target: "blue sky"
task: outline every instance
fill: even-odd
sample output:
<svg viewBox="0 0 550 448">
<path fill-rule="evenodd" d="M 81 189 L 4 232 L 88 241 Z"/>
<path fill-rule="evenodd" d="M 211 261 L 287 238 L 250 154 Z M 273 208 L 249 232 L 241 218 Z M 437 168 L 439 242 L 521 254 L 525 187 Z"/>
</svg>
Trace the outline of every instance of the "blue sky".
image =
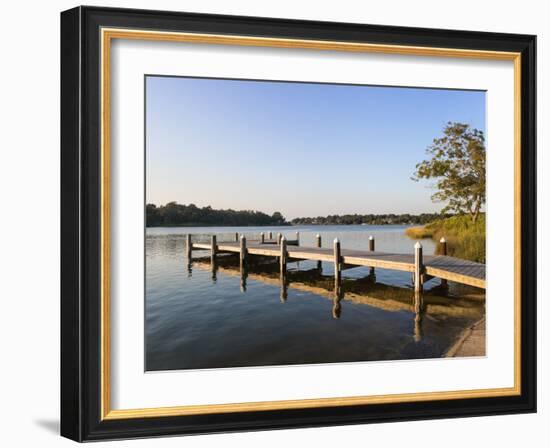
<svg viewBox="0 0 550 448">
<path fill-rule="evenodd" d="M 417 213 L 439 211 L 443 205 L 431 202 L 432 182 L 415 182 L 410 179 L 416 164 L 426 157 L 425 151 L 435 137 L 439 137 L 447 121 L 460 121 L 485 131 L 485 92 L 471 91 L 236 80 L 222 80 L 147 76 L 146 81 L 146 201 L 160 205 L 172 201 L 216 208 L 253 209 L 270 213 L 280 210 L 287 218 L 352 213 Z"/>
</svg>

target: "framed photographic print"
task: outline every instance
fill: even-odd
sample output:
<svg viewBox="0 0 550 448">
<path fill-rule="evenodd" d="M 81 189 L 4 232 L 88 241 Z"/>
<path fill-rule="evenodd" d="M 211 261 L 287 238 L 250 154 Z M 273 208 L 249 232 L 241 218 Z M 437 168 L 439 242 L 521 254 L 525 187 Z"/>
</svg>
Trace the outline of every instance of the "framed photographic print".
<svg viewBox="0 0 550 448">
<path fill-rule="evenodd" d="M 536 410 L 536 343 L 535 36 L 88 7 L 80 7 L 61 13 L 62 326 L 61 434 L 77 441 L 532 412 Z"/>
</svg>

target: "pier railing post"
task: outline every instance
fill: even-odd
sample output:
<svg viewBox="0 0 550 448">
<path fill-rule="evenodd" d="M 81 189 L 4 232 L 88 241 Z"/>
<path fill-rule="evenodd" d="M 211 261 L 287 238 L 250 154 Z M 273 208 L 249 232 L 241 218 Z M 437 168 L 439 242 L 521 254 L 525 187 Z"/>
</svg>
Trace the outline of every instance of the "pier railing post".
<svg viewBox="0 0 550 448">
<path fill-rule="evenodd" d="M 445 238 L 443 237 L 442 236 L 439 242 L 440 244 L 440 249 L 441 255 L 446 256 L 447 254 L 447 243 Z M 445 286 L 444 287 L 448 286 L 447 280 L 445 279 L 441 279 L 441 286 Z"/>
<path fill-rule="evenodd" d="M 442 236 L 439 242 L 440 244 L 440 249 L 441 255 L 447 256 L 447 243 L 445 238 L 443 237 Z"/>
<path fill-rule="evenodd" d="M 270 230 L 269 233 L 268 237 L 271 241 L 272 237 L 272 233 Z"/>
<path fill-rule="evenodd" d="M 282 234 L 280 233 L 278 233 L 277 236 L 277 244 L 280 245 L 281 243 Z"/>
<path fill-rule="evenodd" d="M 211 238 L 211 259 L 212 263 L 214 263 L 217 252 L 217 239 L 216 235 L 212 235 Z"/>
<path fill-rule="evenodd" d="M 235 242 L 239 242 L 239 233 L 237 232 L 235 232 Z"/>
<path fill-rule="evenodd" d="M 264 244 L 265 240 L 265 237 L 263 232 L 261 232 L 260 235 L 260 240 L 261 244 Z"/>
<path fill-rule="evenodd" d="M 212 235 L 211 238 L 211 265 L 212 279 L 215 283 L 217 280 L 217 262 L 216 258 L 217 252 L 217 239 L 216 235 Z"/>
<path fill-rule="evenodd" d="M 299 231 L 296 231 L 296 243 L 299 247 L 300 243 L 300 236 Z"/>
<path fill-rule="evenodd" d="M 280 263 L 280 272 L 282 276 L 286 273 L 287 257 L 288 257 L 287 252 L 287 241 L 286 239 L 283 235 L 280 240 L 280 255 L 279 259 Z"/>
<path fill-rule="evenodd" d="M 370 252 L 374 252 L 375 250 L 375 240 L 374 236 L 370 235 L 369 238 L 369 250 Z M 369 271 L 369 275 L 374 276 L 375 274 L 375 268 L 373 267 L 371 267 Z"/>
<path fill-rule="evenodd" d="M 369 251 L 375 251 L 375 240 L 373 236 L 371 234 L 369 237 Z"/>
<path fill-rule="evenodd" d="M 322 235 L 318 234 L 316 236 L 316 246 L 317 248 L 321 248 L 322 246 L 322 241 L 321 236 Z M 322 263 L 319 259 L 319 261 L 317 261 L 317 267 L 318 271 L 322 271 Z"/>
<path fill-rule="evenodd" d="M 340 242 L 337 237 L 336 239 L 335 237 L 333 244 L 334 256 L 334 269 L 335 281 L 338 285 L 341 279 L 341 247 Z"/>
<path fill-rule="evenodd" d="M 192 262 L 191 261 L 192 255 L 192 245 L 191 236 L 192 235 L 188 234 L 186 236 L 186 248 L 188 263 Z"/>
<path fill-rule="evenodd" d="M 239 257 L 241 272 L 246 263 L 247 254 L 246 241 L 246 237 L 243 235 L 241 235 L 240 240 L 240 246 Z"/>
<path fill-rule="evenodd" d="M 422 279 L 424 267 L 423 266 L 423 259 L 422 246 L 420 242 L 417 242 L 414 247 L 415 251 L 414 279 L 414 288 L 415 292 L 422 292 Z"/>
</svg>

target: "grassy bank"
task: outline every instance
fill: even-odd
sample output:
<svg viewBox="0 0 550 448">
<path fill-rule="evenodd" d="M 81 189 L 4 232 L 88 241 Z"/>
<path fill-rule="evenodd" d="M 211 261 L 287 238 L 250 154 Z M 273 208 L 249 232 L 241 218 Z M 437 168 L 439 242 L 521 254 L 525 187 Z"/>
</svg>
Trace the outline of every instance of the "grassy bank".
<svg viewBox="0 0 550 448">
<path fill-rule="evenodd" d="M 443 237 L 447 240 L 447 251 L 448 255 L 464 259 L 485 263 L 486 259 L 485 250 L 485 214 L 480 215 L 475 223 L 472 221 L 470 216 L 456 216 L 444 219 L 438 220 L 421 227 L 411 227 L 406 230 L 406 235 L 414 239 L 430 238 L 437 242 Z M 438 244 L 437 251 L 441 250 Z"/>
</svg>

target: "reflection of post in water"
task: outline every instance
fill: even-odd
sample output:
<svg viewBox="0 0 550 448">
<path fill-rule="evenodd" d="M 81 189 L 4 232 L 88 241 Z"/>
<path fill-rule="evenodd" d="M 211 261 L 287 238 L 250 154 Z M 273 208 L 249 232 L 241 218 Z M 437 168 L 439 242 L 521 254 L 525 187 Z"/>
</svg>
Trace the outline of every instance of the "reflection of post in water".
<svg viewBox="0 0 550 448">
<path fill-rule="evenodd" d="M 414 310 L 415 314 L 414 321 L 414 338 L 415 342 L 419 342 L 423 335 L 422 327 L 423 307 L 423 297 L 421 292 L 415 290 L 414 295 Z"/>
<path fill-rule="evenodd" d="M 211 261 L 211 272 L 212 276 L 211 277 L 213 282 L 215 282 L 217 281 L 217 277 L 218 265 L 216 258 L 212 258 Z"/>
<path fill-rule="evenodd" d="M 334 319 L 339 319 L 341 315 L 341 299 L 336 298 L 333 300 L 332 315 Z"/>
<path fill-rule="evenodd" d="M 246 292 L 247 286 L 248 269 L 247 268 L 245 264 L 241 264 L 240 269 L 240 289 L 242 293 Z"/>
<path fill-rule="evenodd" d="M 341 301 L 344 297 L 343 288 L 343 282 L 341 276 L 334 276 L 334 289 L 333 300 L 332 315 L 334 319 L 339 319 L 341 315 Z"/>
<path fill-rule="evenodd" d="M 376 284 L 376 276 L 375 269 L 371 267 L 368 275 L 366 278 L 369 282 L 373 284 L 373 285 Z"/>
<path fill-rule="evenodd" d="M 281 272 L 280 275 L 280 299 L 281 303 L 285 303 L 288 297 L 288 279 L 286 273 L 287 272 Z"/>
</svg>

